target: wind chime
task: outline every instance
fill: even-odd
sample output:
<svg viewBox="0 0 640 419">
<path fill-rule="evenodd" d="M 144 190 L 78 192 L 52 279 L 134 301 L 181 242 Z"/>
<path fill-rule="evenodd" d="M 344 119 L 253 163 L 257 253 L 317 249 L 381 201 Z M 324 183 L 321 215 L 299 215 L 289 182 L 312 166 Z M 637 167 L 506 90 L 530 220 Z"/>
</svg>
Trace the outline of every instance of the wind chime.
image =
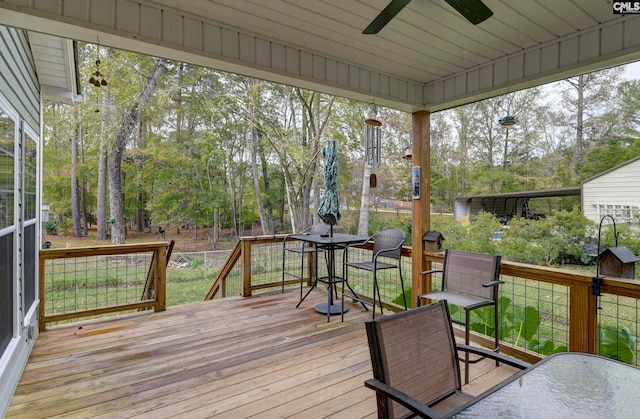
<svg viewBox="0 0 640 419">
<path fill-rule="evenodd" d="M 107 86 L 108 83 L 101 72 L 100 73 L 100 68 L 101 60 L 99 59 L 100 55 L 100 45 L 98 44 L 96 52 L 96 58 L 95 63 L 96 69 L 88 81 L 96 87 Z"/>
<path fill-rule="evenodd" d="M 373 118 L 365 119 L 365 164 L 373 169 L 380 166 L 381 162 L 381 122 Z M 370 187 L 374 189 L 377 185 L 377 179 L 375 173 L 371 173 L 369 179 Z"/>
<path fill-rule="evenodd" d="M 102 87 L 106 87 L 108 84 L 107 80 L 104 77 L 100 70 L 100 66 L 101 62 L 100 57 L 100 44 L 98 43 L 96 51 L 95 70 L 88 81 L 91 84 L 98 88 Z M 100 112 L 99 105 L 99 95 L 96 95 L 96 113 Z"/>
</svg>

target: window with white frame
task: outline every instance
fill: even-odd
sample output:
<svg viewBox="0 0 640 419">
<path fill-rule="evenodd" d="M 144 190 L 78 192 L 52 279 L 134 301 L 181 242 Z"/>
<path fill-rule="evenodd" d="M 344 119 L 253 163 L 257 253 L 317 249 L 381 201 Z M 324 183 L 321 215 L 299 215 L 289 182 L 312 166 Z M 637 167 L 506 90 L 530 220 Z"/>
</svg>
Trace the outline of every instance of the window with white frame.
<svg viewBox="0 0 640 419">
<path fill-rule="evenodd" d="M 0 105 L 0 355 L 4 352 L 13 337 L 14 307 L 14 239 L 16 233 L 14 228 L 15 219 L 14 215 L 15 183 L 15 148 L 17 132 L 16 128 L 17 124 L 15 118 L 12 118 L 8 111 Z"/>
</svg>

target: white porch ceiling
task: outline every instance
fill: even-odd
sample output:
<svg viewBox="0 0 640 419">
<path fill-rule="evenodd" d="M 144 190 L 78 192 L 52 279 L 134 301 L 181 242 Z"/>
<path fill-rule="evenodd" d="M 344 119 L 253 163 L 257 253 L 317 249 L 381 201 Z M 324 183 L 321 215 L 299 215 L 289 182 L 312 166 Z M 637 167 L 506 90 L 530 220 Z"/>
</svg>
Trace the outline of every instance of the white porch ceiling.
<svg viewBox="0 0 640 419">
<path fill-rule="evenodd" d="M 437 110 L 585 72 L 640 59 L 640 15 L 614 15 L 611 0 L 483 0 L 495 15 L 474 27 L 443 0 L 413 0 L 377 35 L 363 35 L 362 31 L 391 0 L 45 0 L 0 0 L 0 23 L 91 42 L 137 51 L 394 107 L 408 111 L 423 109 Z"/>
<path fill-rule="evenodd" d="M 41 92 L 45 100 L 71 104 L 82 100 L 78 84 L 76 54 L 72 40 L 35 32 L 29 32 L 29 41 L 34 58 L 38 77 L 41 87 Z"/>
</svg>

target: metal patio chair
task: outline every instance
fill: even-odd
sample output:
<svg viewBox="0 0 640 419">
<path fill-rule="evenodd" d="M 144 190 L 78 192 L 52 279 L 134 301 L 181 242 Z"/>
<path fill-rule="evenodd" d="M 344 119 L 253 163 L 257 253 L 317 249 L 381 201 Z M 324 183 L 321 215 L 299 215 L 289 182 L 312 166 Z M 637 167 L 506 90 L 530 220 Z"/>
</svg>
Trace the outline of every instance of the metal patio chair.
<svg viewBox="0 0 640 419">
<path fill-rule="evenodd" d="M 470 325 L 470 312 L 476 309 L 493 305 L 494 330 L 495 338 L 494 351 L 499 352 L 499 328 L 500 322 L 498 316 L 498 287 L 503 281 L 499 281 L 501 256 L 470 253 L 446 249 L 443 269 L 422 272 L 423 275 L 438 273 L 442 273 L 442 284 L 440 291 L 423 294 L 418 297 L 418 306 L 423 299 L 436 300 L 447 300 L 449 304 L 461 307 L 465 312 L 465 344 L 469 345 Z M 468 369 L 468 364 L 476 362 L 480 359 L 470 360 L 469 354 L 465 352 L 465 362 L 467 366 L 465 370 L 465 383 L 469 382 Z"/>
<path fill-rule="evenodd" d="M 401 266 L 401 252 L 405 237 L 405 233 L 398 229 L 387 229 L 376 233 L 364 242 L 360 243 L 351 244 L 345 247 L 343 262 L 343 277 L 342 302 L 344 303 L 345 292 L 344 291 L 345 282 L 352 294 L 347 297 L 360 302 L 367 310 L 366 304 L 372 305 L 373 318 L 375 319 L 376 293 L 377 294 L 381 312 L 383 314 L 383 306 L 378 283 L 378 271 L 390 269 L 398 269 L 402 291 L 404 307 L 407 311 L 407 304 Z M 348 274 L 349 268 L 363 270 L 372 272 L 373 280 L 373 303 L 359 298 L 348 282 Z M 349 249 L 355 246 L 361 246 L 371 241 L 375 242 L 374 243 L 371 260 L 349 262 L 348 257 L 348 253 Z"/>
<path fill-rule="evenodd" d="M 319 252 L 323 252 L 323 250 L 311 245 L 307 242 L 303 241 L 293 241 L 288 238 L 293 234 L 289 234 L 284 237 L 283 242 L 282 280 L 282 294 L 284 291 L 286 277 L 294 278 L 300 282 L 300 301 L 296 307 L 299 306 L 303 299 L 303 288 L 305 277 L 305 259 L 309 259 L 310 255 L 316 253 L 310 270 L 312 279 L 316 276 L 318 271 L 317 258 Z M 330 226 L 324 223 L 317 223 L 304 230 L 301 234 L 316 235 L 326 234 L 329 230 Z M 287 255 L 289 253 L 300 255 L 299 271 L 287 271 L 286 267 Z"/>
<path fill-rule="evenodd" d="M 526 369 L 529 365 L 522 361 L 482 348 L 456 344 L 446 301 L 440 302 L 365 322 L 374 378 L 365 381 L 365 386 L 376 391 L 378 418 L 392 418 L 409 416 L 438 417 L 447 415 L 475 397 L 462 391 L 458 350 L 469 352 L 498 360 L 503 363 L 521 369 Z"/>
</svg>

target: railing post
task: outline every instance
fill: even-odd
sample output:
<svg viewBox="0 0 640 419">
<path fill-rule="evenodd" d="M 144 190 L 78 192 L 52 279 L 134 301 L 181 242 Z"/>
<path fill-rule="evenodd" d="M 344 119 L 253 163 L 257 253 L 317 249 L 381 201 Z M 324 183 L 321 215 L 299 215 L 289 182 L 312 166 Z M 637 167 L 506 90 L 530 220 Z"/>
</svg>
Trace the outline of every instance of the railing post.
<svg viewBox="0 0 640 419">
<path fill-rule="evenodd" d="M 251 241 L 247 240 L 241 239 L 241 260 L 242 290 L 242 296 L 247 297 L 252 295 L 251 287 Z"/>
<path fill-rule="evenodd" d="M 163 247 L 155 250 L 155 268 L 154 268 L 156 275 L 156 305 L 154 311 L 166 311 L 166 282 L 167 248 Z"/>
<path fill-rule="evenodd" d="M 306 255 L 307 257 L 307 271 L 306 269 L 307 280 L 306 282 L 307 286 L 311 286 L 313 284 L 313 280 L 314 272 L 317 267 L 317 252 L 311 252 L 310 254 Z M 315 275 L 318 276 L 318 272 L 315 272 Z"/>
<path fill-rule="evenodd" d="M 45 261 L 42 255 L 43 250 L 40 250 L 39 259 L 39 273 L 38 282 L 39 304 L 38 308 L 39 316 L 39 331 L 43 333 L 46 329 L 46 322 L 44 321 L 46 313 L 45 312 L 46 290 L 45 283 L 46 285 L 45 278 L 46 273 L 45 270 Z"/>
<path fill-rule="evenodd" d="M 412 233 L 412 298 L 411 307 L 417 307 L 417 296 L 430 291 L 430 282 L 419 273 L 431 268 L 424 254 L 425 247 L 422 238 L 424 233 L 430 229 L 430 201 L 431 197 L 430 188 L 430 111 L 419 111 L 412 114 L 413 136 L 413 167 L 419 169 L 418 190 L 413 192 L 420 194 L 413 197 L 412 221 L 413 228 Z"/>
<path fill-rule="evenodd" d="M 569 351 L 596 354 L 596 322 L 597 320 L 595 312 L 596 308 L 595 296 L 592 295 L 590 286 L 578 285 L 575 284 L 570 286 L 569 315 Z"/>
</svg>

